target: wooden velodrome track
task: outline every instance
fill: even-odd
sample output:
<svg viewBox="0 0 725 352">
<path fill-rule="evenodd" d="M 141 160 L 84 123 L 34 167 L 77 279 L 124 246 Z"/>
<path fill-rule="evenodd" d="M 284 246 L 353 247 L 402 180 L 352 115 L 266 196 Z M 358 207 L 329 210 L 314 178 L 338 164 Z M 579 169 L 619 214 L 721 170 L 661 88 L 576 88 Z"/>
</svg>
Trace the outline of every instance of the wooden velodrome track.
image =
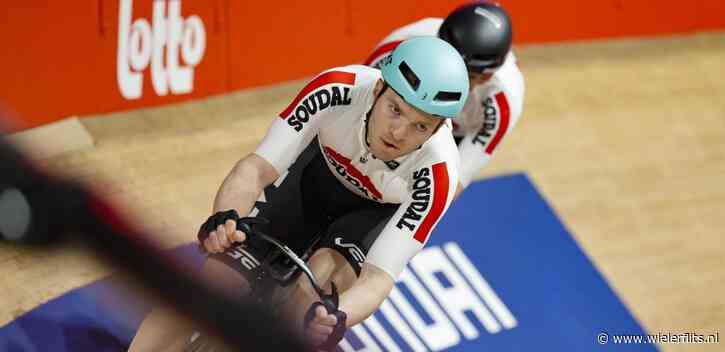
<svg viewBox="0 0 725 352">
<path fill-rule="evenodd" d="M 608 281 L 646 330 L 652 333 L 725 333 L 725 239 L 725 32 L 659 39 L 635 39 L 588 43 L 529 46 L 516 49 L 527 84 L 524 112 L 519 124 L 481 177 L 525 171 Z M 299 81 L 171 106 L 81 118 L 81 122 L 95 143 L 85 148 L 39 160 L 44 165 L 99 188 L 127 207 L 159 241 L 168 247 L 192 241 L 198 224 L 207 216 L 217 187 L 237 159 L 253 149 L 276 114 L 284 108 L 305 81 Z M 56 296 L 109 274 L 113 269 L 99 265 L 79 250 L 67 248 L 41 253 L 0 244 L 0 325 Z M 723 351 L 722 341 L 717 345 L 661 345 L 662 350 Z"/>
</svg>

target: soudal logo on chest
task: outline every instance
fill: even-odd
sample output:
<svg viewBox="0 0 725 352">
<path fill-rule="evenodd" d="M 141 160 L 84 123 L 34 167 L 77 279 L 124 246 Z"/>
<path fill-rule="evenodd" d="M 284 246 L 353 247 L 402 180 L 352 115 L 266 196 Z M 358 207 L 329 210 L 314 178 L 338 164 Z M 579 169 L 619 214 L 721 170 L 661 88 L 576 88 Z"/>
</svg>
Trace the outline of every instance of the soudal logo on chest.
<svg viewBox="0 0 725 352">
<path fill-rule="evenodd" d="M 344 105 L 350 105 L 352 102 L 351 95 L 351 88 L 341 86 L 342 84 L 349 85 L 354 85 L 355 81 L 355 73 L 339 71 L 330 71 L 319 76 L 305 86 L 292 102 L 279 116 L 298 132 L 302 130 L 305 124 L 315 115 L 319 112 L 333 106 Z"/>
<path fill-rule="evenodd" d="M 334 168 L 338 175 L 345 179 L 350 184 L 371 199 L 380 200 L 382 199 L 382 195 L 376 188 L 368 176 L 364 175 L 351 163 L 351 159 L 347 158 L 328 146 L 323 147 L 327 161 L 334 167 Z"/>
<path fill-rule="evenodd" d="M 443 162 L 413 172 L 413 179 L 411 201 L 406 210 L 398 221 L 396 225 L 399 229 L 407 229 L 413 232 L 418 225 L 418 228 L 415 232 L 414 238 L 420 242 L 424 243 L 434 225 L 442 213 L 447 202 L 449 187 L 449 179 L 446 164 Z"/>
<path fill-rule="evenodd" d="M 510 114 L 508 102 L 503 92 L 499 92 L 493 97 L 487 97 L 482 106 L 483 108 L 484 119 L 482 127 L 472 141 L 473 144 L 480 144 L 485 147 L 486 154 L 492 154 L 498 144 L 508 129 Z M 500 118 L 500 121 L 496 121 Z"/>
</svg>

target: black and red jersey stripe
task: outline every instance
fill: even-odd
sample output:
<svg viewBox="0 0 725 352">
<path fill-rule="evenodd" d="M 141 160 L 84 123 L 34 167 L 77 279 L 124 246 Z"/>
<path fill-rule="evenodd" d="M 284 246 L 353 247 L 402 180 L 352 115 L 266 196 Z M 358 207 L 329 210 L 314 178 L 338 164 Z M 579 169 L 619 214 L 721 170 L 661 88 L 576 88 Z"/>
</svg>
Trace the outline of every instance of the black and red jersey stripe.
<svg viewBox="0 0 725 352">
<path fill-rule="evenodd" d="M 414 238 L 421 243 L 425 243 L 433 227 L 442 215 L 448 200 L 449 188 L 450 186 L 448 170 L 445 162 L 443 162 L 432 165 L 433 183 L 433 198 L 431 208 L 414 234 Z"/>
<path fill-rule="evenodd" d="M 321 87 L 328 84 L 334 84 L 336 83 L 341 84 L 354 85 L 356 76 L 355 73 L 340 71 L 329 71 L 318 76 L 305 86 L 295 98 L 279 115 L 280 118 L 285 119 L 290 116 L 294 109 L 304 97 Z"/>
<path fill-rule="evenodd" d="M 370 66 L 380 57 L 389 52 L 393 51 L 403 40 L 399 40 L 397 41 L 389 42 L 379 47 L 364 61 L 364 65 Z"/>
<path fill-rule="evenodd" d="M 382 199 L 382 194 L 375 186 L 368 176 L 364 174 L 353 165 L 351 159 L 344 156 L 328 146 L 324 146 L 324 149 L 329 156 L 335 160 L 338 164 L 342 165 L 350 176 L 359 181 L 362 185 L 374 198 L 379 200 Z"/>
<path fill-rule="evenodd" d="M 507 131 L 509 126 L 510 120 L 510 109 L 508 101 L 504 93 L 499 91 L 494 97 L 499 108 L 500 123 L 496 132 L 493 138 L 486 148 L 485 151 L 488 155 L 492 154 L 495 149 Z"/>
</svg>

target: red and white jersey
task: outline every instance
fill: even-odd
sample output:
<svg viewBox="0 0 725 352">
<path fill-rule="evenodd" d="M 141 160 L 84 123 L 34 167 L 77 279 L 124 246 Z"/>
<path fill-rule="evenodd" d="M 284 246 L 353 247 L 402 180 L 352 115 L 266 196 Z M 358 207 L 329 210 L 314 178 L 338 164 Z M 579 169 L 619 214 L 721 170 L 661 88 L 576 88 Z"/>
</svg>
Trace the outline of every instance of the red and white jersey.
<svg viewBox="0 0 725 352">
<path fill-rule="evenodd" d="M 459 149 L 461 165 L 459 172 L 459 180 L 466 187 L 476 175 L 488 162 L 501 141 L 513 128 L 519 119 L 522 112 L 525 86 L 523 76 L 516 63 L 516 58 L 513 52 L 509 52 L 504 64 L 498 69 L 490 80 L 474 88 L 470 93 L 462 112 L 453 123 L 453 136 L 464 138 L 459 144 Z M 383 40 L 365 62 L 367 66 L 376 67 L 383 58 L 389 54 L 403 40 L 418 36 L 437 36 L 440 27 L 443 22 L 442 18 L 426 18 L 400 28 L 394 31 Z"/>
<path fill-rule="evenodd" d="M 382 203 L 400 204 L 398 210 L 385 226 L 368 253 L 366 261 L 381 268 L 396 278 L 408 262 L 424 245 L 428 237 L 451 203 L 458 181 L 458 152 L 449 127 L 446 123 L 427 141 L 418 149 L 409 154 L 387 162 L 376 159 L 369 150 L 366 141 L 366 117 L 375 99 L 373 93 L 376 82 L 382 77 L 380 71 L 363 65 L 352 65 L 325 71 L 309 82 L 273 123 L 255 153 L 273 165 L 280 175 L 284 174 L 313 138 L 317 137 L 329 169 L 346 188 L 357 195 Z"/>
</svg>

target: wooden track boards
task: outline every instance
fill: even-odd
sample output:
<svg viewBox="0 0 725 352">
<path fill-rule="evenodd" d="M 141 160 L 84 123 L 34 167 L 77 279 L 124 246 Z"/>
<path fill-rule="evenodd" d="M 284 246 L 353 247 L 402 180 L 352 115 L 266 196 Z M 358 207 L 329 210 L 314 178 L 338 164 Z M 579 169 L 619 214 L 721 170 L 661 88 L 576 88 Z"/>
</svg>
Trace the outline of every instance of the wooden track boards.
<svg viewBox="0 0 725 352">
<path fill-rule="evenodd" d="M 652 333 L 713 333 L 725 329 L 725 271 L 723 267 L 725 210 L 725 32 L 658 39 L 639 39 L 586 43 L 531 46 L 516 49 L 526 80 L 526 96 L 523 117 L 511 136 L 500 145 L 500 150 L 481 177 L 524 171 L 530 176 L 583 248 L 639 321 Z M 165 247 L 192 241 L 198 224 L 208 215 L 216 189 L 236 160 L 253 149 L 276 114 L 282 110 L 305 82 L 299 81 L 172 106 L 87 117 L 80 119 L 96 145 L 42 160 L 43 165 L 97 187 L 125 206 Z M 99 265 L 75 248 L 38 253 L 0 243 L 0 290 L 4 293 L 0 310 L 0 324 L 66 291 L 108 274 L 110 269 Z M 665 351 L 691 350 L 718 351 L 717 345 L 667 345 L 660 346 Z"/>
</svg>

